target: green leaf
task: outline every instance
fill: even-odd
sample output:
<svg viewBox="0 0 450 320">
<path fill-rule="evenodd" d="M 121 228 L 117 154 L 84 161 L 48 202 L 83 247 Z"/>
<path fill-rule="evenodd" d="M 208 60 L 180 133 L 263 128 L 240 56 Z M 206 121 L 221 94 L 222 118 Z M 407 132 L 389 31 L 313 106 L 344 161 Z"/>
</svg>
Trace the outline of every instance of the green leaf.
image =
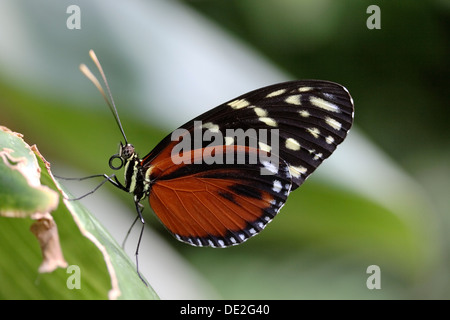
<svg viewBox="0 0 450 320">
<path fill-rule="evenodd" d="M 56 193 L 48 188 L 40 185 L 39 178 L 39 167 L 34 154 L 31 149 L 22 139 L 20 135 L 15 133 L 4 127 L 0 127 L 0 201 L 1 205 L 0 210 L 0 216 L 13 217 L 28 217 L 37 212 L 47 212 L 56 208 L 58 201 L 58 197 Z"/>
<path fill-rule="evenodd" d="M 63 188 L 53 178 L 50 171 L 50 166 L 35 147 L 30 148 L 19 136 L 2 127 L 0 138 L 0 151 L 2 155 L 0 186 L 0 212 L 4 213 L 0 219 L 0 299 L 159 299 L 151 287 L 147 286 L 141 281 L 136 272 L 136 267 L 118 244 L 95 218 L 78 201 L 68 201 Z M 58 268 L 52 272 L 44 273 L 39 272 L 43 254 L 45 264 L 48 254 L 45 240 L 38 242 L 29 228 L 34 229 L 43 222 L 54 221 L 63 256 L 62 261 L 67 262 L 67 268 Z M 51 197 L 47 194 L 56 194 L 56 204 L 45 206 Z M 17 169 L 17 164 L 27 169 Z M 34 164 L 28 167 L 23 163 Z M 62 201 L 57 202 L 60 194 Z M 51 211 L 51 216 L 46 210 Z M 25 171 L 27 176 L 22 175 Z"/>
<path fill-rule="evenodd" d="M 90 239 L 97 247 L 103 255 L 106 266 L 111 277 L 111 283 L 114 290 L 119 290 L 115 292 L 110 292 L 111 297 L 117 296 L 122 299 L 158 299 L 158 297 L 151 287 L 145 285 L 139 277 L 136 271 L 136 267 L 120 246 L 104 228 L 96 218 L 82 205 L 76 201 L 72 201 L 64 200 L 68 210 L 73 217 L 80 231 L 85 237 Z M 62 187 L 63 190 L 67 191 Z"/>
</svg>

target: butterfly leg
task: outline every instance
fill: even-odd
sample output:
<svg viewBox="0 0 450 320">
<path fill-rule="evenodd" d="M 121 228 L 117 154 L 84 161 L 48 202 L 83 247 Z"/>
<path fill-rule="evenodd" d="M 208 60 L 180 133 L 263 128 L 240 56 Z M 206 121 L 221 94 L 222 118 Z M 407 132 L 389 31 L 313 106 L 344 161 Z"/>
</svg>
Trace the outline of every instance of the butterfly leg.
<svg viewBox="0 0 450 320">
<path fill-rule="evenodd" d="M 139 215 L 138 215 L 133 222 L 128 231 L 122 243 L 122 249 L 124 249 L 126 241 L 127 241 L 128 237 L 131 232 L 131 231 L 138 220 L 139 219 Z"/>
<path fill-rule="evenodd" d="M 81 196 L 74 198 L 67 198 L 66 200 L 72 201 L 76 201 L 84 198 L 89 195 L 94 193 L 96 191 L 108 181 L 118 188 L 123 190 L 127 189 L 118 181 L 116 176 L 113 174 L 109 176 L 105 174 L 96 174 L 98 175 L 87 176 L 89 177 L 75 178 L 68 178 L 57 176 L 55 176 L 56 178 L 64 180 L 75 180 L 80 181 L 92 178 L 103 177 L 104 177 L 104 180 L 92 190 L 89 192 Z M 115 180 L 112 179 L 114 178 Z"/>
<path fill-rule="evenodd" d="M 136 270 L 139 277 L 147 287 L 148 285 L 141 275 L 139 271 L 139 265 L 138 258 L 140 245 L 142 238 L 144 230 L 145 225 L 145 221 L 142 214 L 143 207 L 144 206 L 137 201 L 135 203 L 136 209 L 138 213 L 138 216 L 133 223 L 132 227 L 136 222 L 139 218 L 142 224 L 142 225 L 137 245 L 135 253 L 136 265 Z"/>
</svg>

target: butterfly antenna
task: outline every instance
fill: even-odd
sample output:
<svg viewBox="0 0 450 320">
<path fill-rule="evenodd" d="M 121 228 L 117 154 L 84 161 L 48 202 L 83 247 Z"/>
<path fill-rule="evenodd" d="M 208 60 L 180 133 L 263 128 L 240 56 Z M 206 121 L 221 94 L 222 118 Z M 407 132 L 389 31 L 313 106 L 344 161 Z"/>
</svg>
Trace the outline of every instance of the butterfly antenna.
<svg viewBox="0 0 450 320">
<path fill-rule="evenodd" d="M 128 144 L 128 142 L 122 126 L 115 105 L 105 74 L 98 59 L 93 50 L 89 50 L 89 54 L 91 58 L 96 65 L 102 77 L 106 87 L 109 96 L 106 95 L 104 90 L 100 83 L 90 70 L 85 64 L 81 64 L 80 67 L 81 72 L 95 85 L 102 95 L 110 109 L 113 114 L 117 124 L 125 140 L 125 144 Z"/>
</svg>

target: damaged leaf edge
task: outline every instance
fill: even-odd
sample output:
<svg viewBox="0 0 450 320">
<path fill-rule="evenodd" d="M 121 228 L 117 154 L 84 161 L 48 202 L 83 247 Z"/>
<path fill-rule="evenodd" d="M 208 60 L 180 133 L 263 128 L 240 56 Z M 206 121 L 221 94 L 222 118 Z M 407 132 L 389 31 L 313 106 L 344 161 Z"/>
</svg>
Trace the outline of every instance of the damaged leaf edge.
<svg viewBox="0 0 450 320">
<path fill-rule="evenodd" d="M 73 219 L 83 236 L 89 239 L 98 249 L 102 253 L 111 281 L 111 288 L 108 293 L 108 298 L 111 300 L 116 300 L 121 294 L 119 287 L 119 285 L 114 266 L 113 265 L 109 254 L 105 246 L 91 233 L 86 229 L 76 213 L 76 210 L 69 199 L 69 197 L 64 191 L 58 182 L 53 175 L 51 171 L 50 164 L 40 153 L 36 146 L 32 146 L 32 148 L 36 154 L 41 158 L 44 163 L 48 173 L 54 183 L 56 187 L 62 195 L 63 202 L 70 213 Z"/>
<path fill-rule="evenodd" d="M 14 157 L 12 154 L 15 150 L 5 147 L 0 150 L 0 157 L 5 165 L 10 169 L 18 172 L 23 176 L 30 187 L 41 192 L 47 196 L 47 203 L 41 208 L 36 208 L 36 210 L 32 212 L 22 211 L 20 209 L 12 210 L 0 211 L 1 216 L 13 218 L 21 218 L 30 217 L 33 219 L 39 219 L 40 215 L 44 213 L 50 212 L 56 209 L 58 205 L 59 199 L 58 193 L 44 185 L 41 185 L 40 180 L 40 176 L 41 170 L 32 149 L 23 139 L 23 135 L 12 131 L 6 127 L 0 125 L 0 130 L 21 140 L 24 147 L 30 150 L 30 153 L 33 163 L 29 165 L 27 157 Z"/>
<path fill-rule="evenodd" d="M 14 132 L 4 126 L 0 126 L 0 130 L 5 133 L 16 138 L 23 144 L 19 147 L 22 147 L 29 152 L 30 157 L 20 156 L 13 156 L 14 153 L 19 151 L 4 146 L 0 152 L 0 157 L 6 167 L 13 171 L 17 171 L 25 180 L 29 187 L 39 191 L 46 200 L 41 202 L 41 207 L 36 206 L 35 208 L 29 211 L 22 209 L 13 210 L 7 209 L 1 212 L 2 216 L 10 218 L 30 218 L 36 221 L 31 225 L 30 230 L 35 236 L 40 245 L 43 260 L 38 269 L 38 273 L 50 273 L 59 267 L 64 268 L 68 265 L 64 257 L 61 249 L 57 227 L 52 215 L 49 213 L 57 208 L 59 201 L 59 197 L 58 193 L 46 186 L 40 184 L 41 169 L 38 163 L 34 150 L 35 146 L 30 147 L 24 140 L 22 134 Z"/>
</svg>

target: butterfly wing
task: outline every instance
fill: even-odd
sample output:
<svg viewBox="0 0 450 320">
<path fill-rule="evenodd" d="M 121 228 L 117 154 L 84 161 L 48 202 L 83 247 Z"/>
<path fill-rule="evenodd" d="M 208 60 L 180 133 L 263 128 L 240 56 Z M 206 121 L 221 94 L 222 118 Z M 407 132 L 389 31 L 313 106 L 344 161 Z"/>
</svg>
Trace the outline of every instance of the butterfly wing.
<svg viewBox="0 0 450 320">
<path fill-rule="evenodd" d="M 281 83 L 255 90 L 227 102 L 189 121 L 164 139 L 142 160 L 142 165 L 147 171 L 151 184 L 149 202 L 156 214 L 163 223 L 179 240 L 195 245 L 221 247 L 240 243 L 261 230 L 279 211 L 285 202 L 290 191 L 295 189 L 327 158 L 345 138 L 353 122 L 353 101 L 347 90 L 336 83 L 314 80 L 304 80 Z M 232 155 L 234 162 L 228 161 L 227 155 Z M 178 163 L 174 163 L 174 156 L 178 156 Z M 180 148 L 180 143 L 184 143 L 184 148 Z M 249 160 L 240 162 L 236 159 Z"/>
<path fill-rule="evenodd" d="M 238 244 L 261 231 L 275 216 L 284 204 L 291 188 L 291 177 L 286 163 L 281 161 L 276 175 L 263 175 L 260 170 L 266 168 L 264 162 L 259 162 L 255 164 L 244 163 L 231 165 L 223 163 L 217 163 L 211 164 L 206 168 L 202 165 L 194 163 L 196 159 L 195 151 L 190 151 L 188 155 L 192 160 L 190 164 L 176 165 L 169 159 L 152 168 L 150 176 L 154 178 L 149 197 L 150 204 L 156 214 L 169 231 L 178 239 L 193 245 L 202 246 L 222 247 Z M 248 159 L 257 153 L 257 149 L 239 146 L 216 146 L 215 151 L 215 157 L 219 154 L 232 154 L 244 157 Z M 208 156 L 203 154 L 203 160 L 208 160 Z"/>
</svg>

